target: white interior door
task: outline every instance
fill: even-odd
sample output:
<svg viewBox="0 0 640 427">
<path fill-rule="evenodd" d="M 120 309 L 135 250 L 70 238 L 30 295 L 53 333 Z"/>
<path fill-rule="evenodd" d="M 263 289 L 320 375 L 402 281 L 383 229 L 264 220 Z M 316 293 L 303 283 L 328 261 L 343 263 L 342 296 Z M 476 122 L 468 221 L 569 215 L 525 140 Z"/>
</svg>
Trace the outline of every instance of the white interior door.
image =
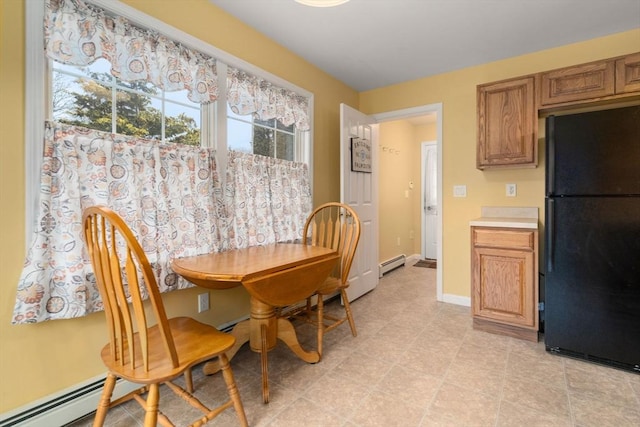
<svg viewBox="0 0 640 427">
<path fill-rule="evenodd" d="M 423 223 L 422 250 L 422 257 L 428 259 L 437 259 L 437 223 L 439 211 L 437 192 L 438 187 L 437 182 L 438 173 L 437 166 L 437 146 L 436 142 L 428 142 L 421 145 L 422 161 L 422 179 L 423 183 L 422 188 L 422 207 L 423 213 L 422 217 Z"/>
<path fill-rule="evenodd" d="M 374 289 L 378 282 L 378 175 L 378 130 L 374 119 L 342 103 L 340 107 L 341 141 L 340 157 L 341 167 L 341 202 L 350 205 L 357 213 L 361 222 L 361 235 L 357 250 L 350 273 L 350 285 L 347 291 L 349 302 Z M 360 139 L 370 143 L 371 165 L 371 173 L 359 172 L 352 171 L 351 147 L 352 138 Z"/>
</svg>

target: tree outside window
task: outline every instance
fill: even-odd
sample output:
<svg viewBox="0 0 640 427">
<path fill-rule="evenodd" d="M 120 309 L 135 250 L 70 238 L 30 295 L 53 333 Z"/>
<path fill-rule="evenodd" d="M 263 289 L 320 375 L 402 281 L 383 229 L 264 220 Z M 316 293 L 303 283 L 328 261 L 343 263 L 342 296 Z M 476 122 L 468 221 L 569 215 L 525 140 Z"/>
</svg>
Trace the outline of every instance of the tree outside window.
<svg viewBox="0 0 640 427">
<path fill-rule="evenodd" d="M 108 132 L 178 143 L 193 145 L 201 145 L 201 105 L 191 102 L 187 97 L 187 91 L 165 92 L 147 82 L 125 82 L 116 78 L 109 73 L 109 63 L 101 59 L 87 67 L 69 66 L 53 61 L 52 86 L 52 104 L 54 121 Z"/>
</svg>

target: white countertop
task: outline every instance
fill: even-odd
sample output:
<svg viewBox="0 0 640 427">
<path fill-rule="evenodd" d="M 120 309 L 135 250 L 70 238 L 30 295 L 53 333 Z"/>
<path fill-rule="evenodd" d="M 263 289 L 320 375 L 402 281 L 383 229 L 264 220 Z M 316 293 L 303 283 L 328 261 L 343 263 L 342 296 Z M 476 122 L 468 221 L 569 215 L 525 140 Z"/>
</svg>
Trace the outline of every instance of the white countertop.
<svg viewBox="0 0 640 427">
<path fill-rule="evenodd" d="M 481 217 L 474 219 L 470 221 L 470 226 L 498 227 L 528 229 L 538 229 L 538 208 L 534 207 L 481 207 Z"/>
<path fill-rule="evenodd" d="M 497 217 L 481 217 L 470 221 L 470 226 L 499 227 L 513 228 L 534 229 L 538 229 L 538 220 L 530 218 L 519 218 Z"/>
</svg>

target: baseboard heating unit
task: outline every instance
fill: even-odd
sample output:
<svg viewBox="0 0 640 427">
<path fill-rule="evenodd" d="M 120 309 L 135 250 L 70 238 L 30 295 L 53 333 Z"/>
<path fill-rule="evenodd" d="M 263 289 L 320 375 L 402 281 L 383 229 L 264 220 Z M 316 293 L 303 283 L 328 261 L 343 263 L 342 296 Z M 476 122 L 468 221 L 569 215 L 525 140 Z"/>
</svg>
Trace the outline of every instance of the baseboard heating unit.
<svg viewBox="0 0 640 427">
<path fill-rule="evenodd" d="M 379 278 L 383 277 L 384 274 L 401 266 L 404 266 L 406 262 L 406 258 L 405 254 L 401 254 L 379 264 Z"/>
</svg>

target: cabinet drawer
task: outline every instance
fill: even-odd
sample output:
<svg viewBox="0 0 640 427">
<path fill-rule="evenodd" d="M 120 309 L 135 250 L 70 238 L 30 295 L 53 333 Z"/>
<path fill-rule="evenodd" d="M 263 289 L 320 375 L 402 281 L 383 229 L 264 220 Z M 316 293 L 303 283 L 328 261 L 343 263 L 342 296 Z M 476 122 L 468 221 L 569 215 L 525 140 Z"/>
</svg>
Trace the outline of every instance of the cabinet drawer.
<svg viewBox="0 0 640 427">
<path fill-rule="evenodd" d="M 474 246 L 502 248 L 526 249 L 533 250 L 534 246 L 535 231 L 525 230 L 527 231 L 517 231 L 505 229 L 478 227 L 472 227 L 472 237 Z"/>
</svg>

